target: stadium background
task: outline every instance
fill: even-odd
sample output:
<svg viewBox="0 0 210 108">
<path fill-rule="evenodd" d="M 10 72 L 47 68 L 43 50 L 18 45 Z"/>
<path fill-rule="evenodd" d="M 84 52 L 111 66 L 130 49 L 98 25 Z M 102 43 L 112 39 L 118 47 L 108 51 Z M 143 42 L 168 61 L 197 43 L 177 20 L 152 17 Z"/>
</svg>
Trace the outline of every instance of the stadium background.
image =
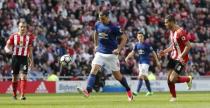
<svg viewBox="0 0 210 108">
<path fill-rule="evenodd" d="M 10 34 L 17 31 L 17 23 L 19 19 L 25 19 L 29 25 L 28 29 L 38 37 L 34 43 L 34 60 L 35 64 L 29 74 L 29 80 L 45 80 L 45 78 L 55 72 L 60 78 L 60 80 L 85 80 L 90 70 L 90 65 L 93 58 L 93 43 L 92 36 L 94 29 L 94 25 L 97 20 L 97 12 L 101 10 L 109 10 L 110 12 L 109 16 L 112 22 L 119 25 L 125 31 L 129 38 L 127 45 L 120 53 L 120 58 L 121 72 L 129 76 L 136 76 L 138 70 L 135 59 L 130 60 L 129 64 L 125 63 L 124 59 L 128 52 L 132 50 L 133 44 L 138 41 L 135 36 L 137 31 L 143 31 L 147 37 L 146 41 L 152 45 L 157 52 L 167 47 L 169 43 L 169 32 L 165 29 L 163 21 L 165 16 L 172 13 L 176 19 L 178 24 L 182 25 L 188 32 L 188 36 L 192 43 L 193 47 L 190 52 L 190 60 L 187 66 L 187 70 L 185 74 L 190 74 L 195 77 L 206 76 L 210 75 L 210 16 L 209 12 L 210 4 L 209 0 L 119 0 L 121 1 L 115 0 L 1 0 L 0 5 L 0 81 L 6 81 L 11 79 L 11 69 L 10 65 L 11 61 L 11 55 L 6 54 L 3 48 Z M 157 79 L 164 79 L 166 76 L 166 65 L 168 60 L 167 56 L 161 59 L 162 69 L 158 70 L 155 66 L 155 63 L 151 62 L 151 66 L 150 71 L 156 75 Z M 59 62 L 59 58 L 66 53 L 68 53 L 73 56 L 74 60 L 73 64 L 68 68 L 60 68 Z"/>
<path fill-rule="evenodd" d="M 209 104 L 210 98 L 209 94 L 210 88 L 209 80 L 210 70 L 210 29 L 210 0 L 0 0 L 0 107 L 5 108 L 70 108 L 135 108 L 141 107 L 144 108 L 209 108 Z M 190 60 L 187 66 L 187 70 L 185 74 L 190 74 L 195 77 L 192 90 L 201 92 L 179 92 L 186 91 L 185 85 L 177 84 L 178 94 L 178 103 L 169 103 L 168 100 L 170 96 L 166 93 L 155 92 L 154 96 L 149 97 L 145 97 L 141 94 L 137 97 L 135 97 L 135 101 L 131 103 L 127 102 L 125 94 L 119 93 L 93 93 L 90 98 L 85 99 L 77 94 L 68 92 L 75 92 L 78 85 L 83 86 L 86 84 L 85 80 L 90 69 L 91 61 L 93 57 L 93 43 L 92 36 L 95 22 L 97 21 L 97 12 L 100 10 L 105 10 L 110 9 L 110 17 L 112 22 L 120 25 L 129 37 L 127 45 L 120 53 L 121 69 L 122 73 L 126 75 L 129 83 L 133 88 L 137 81 L 131 79 L 130 75 L 135 79 L 138 70 L 135 60 L 130 60 L 130 64 L 125 64 L 124 59 L 136 41 L 135 34 L 138 30 L 145 33 L 147 37 L 146 41 L 152 45 L 157 52 L 162 49 L 166 48 L 169 43 L 168 37 L 169 35 L 164 26 L 163 20 L 166 15 L 173 14 L 179 24 L 183 26 L 188 32 L 188 36 L 192 43 L 193 47 L 190 52 Z M 7 55 L 3 49 L 10 34 L 17 31 L 17 23 L 20 18 L 27 20 L 29 26 L 29 30 L 37 36 L 34 46 L 34 55 L 35 67 L 29 73 L 29 81 L 26 89 L 27 93 L 60 93 L 58 94 L 27 94 L 27 100 L 23 102 L 21 101 L 11 101 L 11 95 L 12 89 L 10 79 L 11 81 L 11 55 Z M 150 82 L 154 91 L 168 91 L 166 80 L 166 71 L 167 57 L 161 58 L 162 69 L 158 70 L 153 62 L 151 62 L 151 75 L 155 75 L 157 80 Z M 75 60 L 69 68 L 61 68 L 58 61 L 61 56 L 67 53 L 71 54 Z M 122 89 L 116 81 L 111 81 L 112 77 L 104 77 L 110 80 L 105 81 L 108 85 L 106 89 L 114 88 L 115 91 L 122 91 Z M 52 76 L 56 79 L 58 75 L 60 81 L 56 82 L 50 82 L 46 81 L 52 73 L 56 73 Z M 143 85 L 142 91 L 145 91 L 145 86 Z"/>
</svg>

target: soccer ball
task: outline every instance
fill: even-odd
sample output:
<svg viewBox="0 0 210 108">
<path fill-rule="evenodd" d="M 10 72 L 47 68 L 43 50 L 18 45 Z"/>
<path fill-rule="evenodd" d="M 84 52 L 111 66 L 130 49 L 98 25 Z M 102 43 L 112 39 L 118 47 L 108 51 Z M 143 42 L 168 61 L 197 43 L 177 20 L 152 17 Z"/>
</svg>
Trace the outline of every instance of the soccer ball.
<svg viewBox="0 0 210 108">
<path fill-rule="evenodd" d="M 68 66 L 72 61 L 72 57 L 70 55 L 66 54 L 67 55 L 63 55 L 60 59 L 60 62 L 62 66 Z"/>
</svg>

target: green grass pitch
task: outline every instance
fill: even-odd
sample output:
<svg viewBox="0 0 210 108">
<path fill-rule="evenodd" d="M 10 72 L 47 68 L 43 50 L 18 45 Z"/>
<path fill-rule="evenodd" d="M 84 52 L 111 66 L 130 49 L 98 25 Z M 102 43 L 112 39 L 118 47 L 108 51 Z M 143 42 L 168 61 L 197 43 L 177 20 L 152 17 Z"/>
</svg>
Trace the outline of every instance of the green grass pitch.
<svg viewBox="0 0 210 108">
<path fill-rule="evenodd" d="M 134 97 L 134 101 L 130 102 L 127 101 L 127 96 L 123 93 L 94 93 L 88 98 L 86 98 L 81 95 L 77 93 L 53 94 L 27 94 L 27 100 L 23 101 L 19 100 L 12 100 L 11 95 L 6 95 L 0 94 L 0 108 L 210 108 L 210 92 L 177 92 L 177 102 L 169 102 L 170 96 L 168 93 L 160 93 L 156 92 L 153 96 L 146 97 L 144 92 L 138 96 Z"/>
</svg>

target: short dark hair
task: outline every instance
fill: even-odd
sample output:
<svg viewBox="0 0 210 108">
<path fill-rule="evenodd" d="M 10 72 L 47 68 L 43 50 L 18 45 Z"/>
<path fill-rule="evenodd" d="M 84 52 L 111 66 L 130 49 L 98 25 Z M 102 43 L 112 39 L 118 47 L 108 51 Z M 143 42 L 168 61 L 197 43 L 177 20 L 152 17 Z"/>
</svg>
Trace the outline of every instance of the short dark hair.
<svg viewBox="0 0 210 108">
<path fill-rule="evenodd" d="M 137 34 L 141 34 L 143 35 L 145 34 L 141 31 L 138 31 Z"/>
<path fill-rule="evenodd" d="M 141 32 L 143 31 L 139 31 L 138 30 L 137 35 L 140 34 L 142 34 L 144 38 L 145 39 L 149 38 L 148 37 L 147 33 Z"/>
<path fill-rule="evenodd" d="M 17 23 L 18 26 L 20 23 L 23 23 L 27 25 L 27 21 L 26 23 L 25 19 L 20 19 Z"/>
<path fill-rule="evenodd" d="M 170 22 L 177 22 L 175 20 L 175 16 L 173 15 L 169 15 L 164 18 L 166 19 Z"/>
<path fill-rule="evenodd" d="M 101 16 L 105 16 L 108 17 L 109 15 L 109 11 L 103 11 L 99 12 L 100 17 Z"/>
</svg>

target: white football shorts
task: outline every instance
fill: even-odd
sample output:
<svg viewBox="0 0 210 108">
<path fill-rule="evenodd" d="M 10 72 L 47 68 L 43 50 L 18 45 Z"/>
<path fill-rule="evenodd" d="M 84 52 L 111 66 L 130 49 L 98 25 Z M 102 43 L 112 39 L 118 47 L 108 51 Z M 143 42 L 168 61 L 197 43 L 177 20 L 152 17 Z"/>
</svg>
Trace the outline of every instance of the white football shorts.
<svg viewBox="0 0 210 108">
<path fill-rule="evenodd" d="M 139 76 L 143 75 L 148 76 L 149 69 L 149 65 L 147 64 L 139 64 Z"/>
<path fill-rule="evenodd" d="M 95 56 L 92 62 L 92 65 L 96 64 L 102 66 L 106 67 L 105 68 L 110 70 L 111 71 L 120 71 L 120 65 L 119 60 L 117 55 L 113 54 L 105 54 L 97 52 L 96 52 Z"/>
</svg>

